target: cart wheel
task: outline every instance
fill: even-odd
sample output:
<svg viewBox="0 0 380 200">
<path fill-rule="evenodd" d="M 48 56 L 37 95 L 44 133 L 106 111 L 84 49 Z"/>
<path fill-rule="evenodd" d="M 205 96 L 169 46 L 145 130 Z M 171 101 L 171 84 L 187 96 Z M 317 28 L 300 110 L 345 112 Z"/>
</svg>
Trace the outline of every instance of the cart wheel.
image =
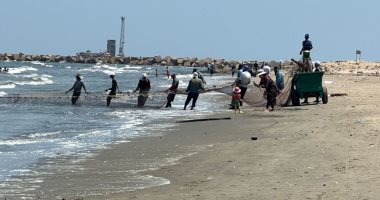
<svg viewBox="0 0 380 200">
<path fill-rule="evenodd" d="M 322 100 L 323 104 L 327 104 L 328 102 L 328 95 L 327 88 L 325 87 L 323 87 L 323 95 Z"/>
<path fill-rule="evenodd" d="M 297 94 L 296 95 L 296 91 L 292 89 L 291 91 L 291 95 L 292 105 L 295 106 L 300 106 L 300 100 Z"/>
</svg>

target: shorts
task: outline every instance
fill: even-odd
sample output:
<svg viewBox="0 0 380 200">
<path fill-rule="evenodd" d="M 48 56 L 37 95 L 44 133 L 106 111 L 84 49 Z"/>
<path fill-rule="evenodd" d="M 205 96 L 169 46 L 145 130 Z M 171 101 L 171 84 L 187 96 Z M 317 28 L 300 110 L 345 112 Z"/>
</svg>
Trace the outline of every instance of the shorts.
<svg viewBox="0 0 380 200">
<path fill-rule="evenodd" d="M 303 51 L 303 59 L 310 59 L 310 51 Z"/>
<path fill-rule="evenodd" d="M 234 99 L 232 101 L 232 105 L 235 105 L 240 106 L 240 100 Z"/>
<path fill-rule="evenodd" d="M 72 95 L 73 98 L 78 98 L 81 94 L 81 92 L 74 91 Z"/>
</svg>

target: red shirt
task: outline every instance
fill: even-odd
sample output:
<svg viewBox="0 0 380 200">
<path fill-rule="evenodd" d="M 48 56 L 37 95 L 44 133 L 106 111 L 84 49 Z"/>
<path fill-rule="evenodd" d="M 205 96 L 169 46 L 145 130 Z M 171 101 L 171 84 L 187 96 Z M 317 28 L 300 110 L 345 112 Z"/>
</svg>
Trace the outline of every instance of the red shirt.
<svg viewBox="0 0 380 200">
<path fill-rule="evenodd" d="M 232 96 L 232 99 L 235 100 L 240 100 L 241 96 L 240 93 L 236 93 L 234 92 Z"/>
</svg>

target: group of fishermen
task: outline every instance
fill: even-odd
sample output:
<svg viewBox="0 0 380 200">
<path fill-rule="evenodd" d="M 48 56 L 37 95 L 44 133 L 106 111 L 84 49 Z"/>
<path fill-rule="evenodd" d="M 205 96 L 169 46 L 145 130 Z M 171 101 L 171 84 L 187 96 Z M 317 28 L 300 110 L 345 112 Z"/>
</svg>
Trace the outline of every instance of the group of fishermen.
<svg viewBox="0 0 380 200">
<path fill-rule="evenodd" d="M 270 76 L 270 68 L 268 63 L 264 63 L 260 68 L 256 62 L 255 62 L 251 71 L 249 71 L 247 65 L 239 65 L 239 69 L 237 74 L 237 78 L 231 86 L 233 86 L 231 106 L 230 109 L 235 109 L 235 113 L 241 112 L 240 106 L 242 106 L 245 95 L 251 80 L 252 76 L 257 76 L 261 79 L 259 84 L 252 82 L 257 87 L 266 89 L 262 96 L 267 100 L 266 109 L 267 111 L 271 106 L 271 110 L 274 110 L 277 95 L 284 89 L 284 77 L 281 71 L 281 61 L 279 66 L 274 66 L 275 82 Z M 202 74 L 195 68 L 193 70 L 193 77 L 190 81 L 186 89 L 187 95 L 183 110 L 186 110 L 191 100 L 192 102 L 190 110 L 195 108 L 198 97 L 201 90 L 205 91 L 204 85 L 206 82 Z M 305 34 L 305 39 L 302 43 L 302 48 L 300 52 L 302 55 L 302 61 L 298 63 L 300 67 L 300 71 L 308 72 L 317 71 L 321 71 L 321 67 L 319 61 L 311 62 L 310 56 L 310 52 L 313 47 L 312 43 L 309 39 L 309 34 Z M 144 106 L 149 94 L 151 87 L 147 74 L 143 73 L 141 78 L 134 92 L 139 91 L 138 103 L 138 107 Z M 174 73 L 170 74 L 168 68 L 166 68 L 166 75 L 172 77 L 172 85 L 165 91 L 168 93 L 166 107 L 171 107 L 177 93 L 179 82 Z M 66 93 L 73 91 L 71 102 L 75 104 L 81 93 L 82 87 L 87 94 L 85 86 L 81 80 L 83 78 L 78 74 L 76 77 L 76 81 L 72 87 Z M 111 104 L 111 99 L 115 97 L 117 92 L 121 93 L 118 86 L 115 78 L 115 74 L 110 74 L 110 78 L 112 79 L 112 86 L 105 91 L 110 91 L 107 97 L 107 106 Z M 208 67 L 211 77 L 215 70 L 215 64 L 211 63 Z M 232 74 L 233 77 L 234 72 Z"/>
<path fill-rule="evenodd" d="M 191 111 L 195 108 L 196 104 L 199 94 L 200 90 L 205 90 L 203 85 L 207 83 L 206 82 L 203 77 L 203 75 L 194 68 L 193 71 L 193 78 L 189 82 L 186 92 L 189 92 L 184 106 L 184 111 L 190 102 L 192 99 Z M 151 86 L 150 81 L 146 73 L 143 73 L 140 79 L 136 88 L 133 92 L 139 91 L 138 102 L 138 107 L 143 107 L 148 97 Z M 86 87 L 82 80 L 83 77 L 79 74 L 76 75 L 76 80 L 73 86 L 68 90 L 64 93 L 70 93 L 68 92 L 73 91 L 71 102 L 74 106 L 81 94 L 82 88 L 86 94 L 87 92 Z M 170 75 L 172 79 L 172 86 L 165 91 L 168 93 L 167 100 L 165 107 L 171 107 L 171 103 L 173 102 L 178 89 L 179 84 L 179 80 L 176 78 L 176 74 L 172 73 Z M 104 90 L 109 92 L 107 98 L 107 106 L 109 106 L 111 102 L 112 98 L 116 97 L 117 92 L 121 93 L 115 78 L 115 74 L 110 74 L 110 78 L 112 79 L 111 88 Z"/>
<path fill-rule="evenodd" d="M 135 92 L 139 91 L 138 102 L 138 106 L 140 107 L 144 106 L 145 103 L 148 97 L 149 92 L 151 87 L 150 81 L 146 73 L 143 73 L 134 92 Z M 86 87 L 82 81 L 83 77 L 79 74 L 76 75 L 76 80 L 73 86 L 67 91 L 64 93 L 68 93 L 73 90 L 73 92 L 71 100 L 72 104 L 75 105 L 79 97 L 80 97 L 82 88 L 84 89 L 85 93 L 87 93 Z M 111 88 L 106 89 L 105 92 L 109 91 L 106 101 L 107 101 L 107 106 L 111 106 L 110 105 L 112 98 L 116 97 L 117 92 L 121 93 L 116 80 L 114 75 L 116 74 L 112 73 L 108 76 L 111 78 Z"/>
</svg>

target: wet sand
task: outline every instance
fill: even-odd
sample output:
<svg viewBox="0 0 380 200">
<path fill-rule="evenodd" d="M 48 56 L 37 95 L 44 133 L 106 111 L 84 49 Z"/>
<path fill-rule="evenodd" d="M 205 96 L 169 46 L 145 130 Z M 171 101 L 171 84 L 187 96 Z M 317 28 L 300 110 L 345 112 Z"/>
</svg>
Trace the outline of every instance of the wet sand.
<svg viewBox="0 0 380 200">
<path fill-rule="evenodd" d="M 379 76 L 359 76 L 346 74 L 324 75 L 329 94 L 346 92 L 347 96 L 329 97 L 328 104 L 316 104 L 279 108 L 274 112 L 265 112 L 257 108 L 244 107 L 245 114 L 234 114 L 231 110 L 213 117 L 232 117 L 232 120 L 181 123 L 174 129 L 160 136 L 134 139 L 129 143 L 118 144 L 109 149 L 101 151 L 92 159 L 77 164 L 83 169 L 80 173 L 62 173 L 47 177 L 41 187 L 41 191 L 46 191 L 39 196 L 43 199 L 63 198 L 68 199 L 163 199 L 313 199 L 380 199 L 380 158 L 379 143 L 380 126 L 379 103 L 380 80 Z M 109 183 L 113 183 L 119 187 L 128 184 L 128 179 L 122 175 L 136 162 L 167 159 L 177 155 L 178 159 L 170 165 L 163 166 L 138 174 L 164 178 L 158 180 L 169 180 L 170 184 L 132 191 L 116 192 Z M 104 190 L 94 191 L 84 191 L 93 185 L 104 186 Z M 311 103 L 315 98 L 309 98 Z M 189 114 L 193 111 L 183 111 Z"/>
<path fill-rule="evenodd" d="M 323 79 L 333 83 L 326 85 L 330 93 L 347 93 L 348 96 L 330 97 L 329 104 L 311 105 L 283 108 L 275 112 L 266 113 L 245 109 L 246 113 L 241 115 L 229 114 L 234 119 L 223 121 L 199 122 L 180 125 L 178 132 L 153 142 L 161 147 L 160 143 L 177 145 L 192 149 L 204 148 L 196 155 L 180 160 L 180 164 L 163 168 L 149 173 L 155 176 L 164 177 L 171 180 L 171 184 L 149 189 L 102 197 L 107 199 L 380 199 L 380 177 L 380 152 L 378 148 L 379 143 L 380 123 L 379 108 L 376 104 L 380 99 L 376 94 L 380 90 L 379 77 L 328 75 Z M 258 137 L 252 141 L 251 137 Z"/>
</svg>

